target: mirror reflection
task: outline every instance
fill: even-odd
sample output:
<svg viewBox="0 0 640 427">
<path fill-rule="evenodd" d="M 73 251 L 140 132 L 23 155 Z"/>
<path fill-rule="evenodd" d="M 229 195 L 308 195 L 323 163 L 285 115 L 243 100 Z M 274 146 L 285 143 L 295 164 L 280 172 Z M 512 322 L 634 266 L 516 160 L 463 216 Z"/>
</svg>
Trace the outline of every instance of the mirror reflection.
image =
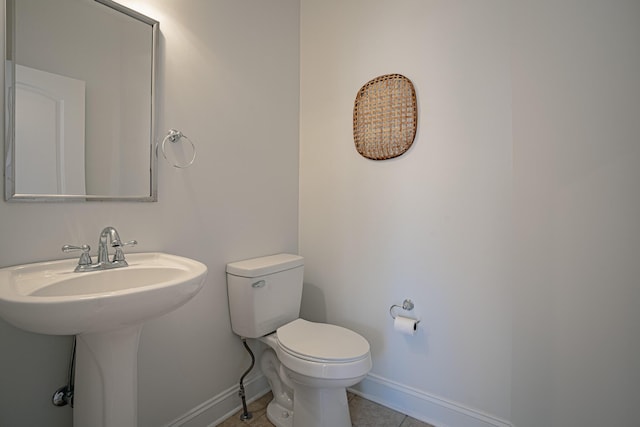
<svg viewBox="0 0 640 427">
<path fill-rule="evenodd" d="M 7 131 L 5 196 L 9 200 L 155 200 L 153 141 L 154 61 L 158 22 L 108 0 L 6 0 L 7 35 L 5 88 L 7 113 L 6 118 Z"/>
</svg>

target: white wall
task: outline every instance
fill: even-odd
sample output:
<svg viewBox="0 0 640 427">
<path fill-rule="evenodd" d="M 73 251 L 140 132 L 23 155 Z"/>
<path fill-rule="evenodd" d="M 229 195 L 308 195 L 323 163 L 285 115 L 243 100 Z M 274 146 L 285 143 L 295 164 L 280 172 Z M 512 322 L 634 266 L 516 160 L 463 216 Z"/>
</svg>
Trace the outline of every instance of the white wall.
<svg viewBox="0 0 640 427">
<path fill-rule="evenodd" d="M 157 427 L 175 419 L 235 384 L 250 360 L 229 326 L 224 266 L 229 261 L 284 251 L 297 252 L 299 49 L 298 42 L 299 8 L 296 0 L 252 1 L 245 2 L 194 0 L 187 3 L 178 0 L 122 1 L 161 22 L 158 134 L 162 136 L 171 126 L 181 130 L 198 145 L 198 157 L 193 167 L 180 171 L 159 160 L 159 201 L 155 203 L 0 203 L 0 266 L 65 257 L 59 250 L 64 243 L 88 243 L 95 247 L 99 231 L 108 224 L 117 227 L 123 240 L 136 239 L 140 243 L 133 251 L 163 251 L 191 257 L 207 264 L 210 273 L 202 291 L 189 303 L 173 313 L 148 323 L 142 331 L 139 358 L 139 426 Z M 49 404 L 52 391 L 65 383 L 70 340 L 65 337 L 49 337 L 23 332 L 0 320 L 0 425 L 15 427 L 43 425 L 59 427 L 71 426 L 70 408 L 55 408 Z"/>
<path fill-rule="evenodd" d="M 412 413 L 439 426 L 638 426 L 640 371 L 640 285 L 640 227 L 640 167 L 640 4 L 635 1 L 399 1 L 301 1 L 301 126 L 300 251 L 306 258 L 305 316 L 349 326 L 370 339 L 374 360 L 373 372 L 358 389 L 378 401 Z M 403 157 L 383 162 L 368 161 L 356 154 L 351 137 L 351 108 L 358 88 L 373 76 L 394 72 L 403 73 L 416 84 L 420 111 L 418 136 L 414 145 Z M 411 338 L 394 335 L 386 309 L 408 297 L 413 299 L 422 322 L 419 334 Z"/>
<path fill-rule="evenodd" d="M 601 426 L 640 426 L 640 332 L 640 262 L 640 98 L 640 3 L 636 1 L 550 0 L 514 2 L 512 28 L 514 185 L 518 257 L 514 305 L 513 422 L 519 427 L 550 426 L 564 427 Z"/>
<path fill-rule="evenodd" d="M 415 392 L 428 401 L 447 401 L 481 418 L 484 413 L 501 420 L 510 418 L 511 354 L 511 231 L 512 175 L 508 1 L 323 1 L 301 0 L 301 93 L 300 252 L 306 259 L 303 315 L 312 319 L 325 320 L 352 328 L 367 338 L 372 347 L 374 377 L 378 383 L 395 384 L 409 394 Z M 352 105 L 359 88 L 372 78 L 387 73 L 402 73 L 416 86 L 419 108 L 418 133 L 412 148 L 401 157 L 386 161 L 371 161 L 360 156 L 355 149 L 352 134 Z M 411 297 L 421 322 L 417 336 L 405 337 L 393 332 L 388 306 L 400 302 Z M 420 416 L 420 408 L 401 407 L 404 403 L 362 388 L 369 396 Z M 433 414 L 426 414 L 432 422 L 444 422 Z"/>
</svg>

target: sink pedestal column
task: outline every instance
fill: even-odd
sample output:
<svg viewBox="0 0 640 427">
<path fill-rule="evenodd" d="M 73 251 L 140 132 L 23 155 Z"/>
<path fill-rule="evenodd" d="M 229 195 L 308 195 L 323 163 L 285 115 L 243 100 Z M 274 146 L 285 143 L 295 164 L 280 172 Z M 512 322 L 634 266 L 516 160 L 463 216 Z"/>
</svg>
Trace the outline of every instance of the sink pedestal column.
<svg viewBox="0 0 640 427">
<path fill-rule="evenodd" d="M 74 427 L 137 427 L 137 357 L 139 340 L 142 324 L 112 331 L 82 334 L 77 337 L 73 421 Z"/>
</svg>

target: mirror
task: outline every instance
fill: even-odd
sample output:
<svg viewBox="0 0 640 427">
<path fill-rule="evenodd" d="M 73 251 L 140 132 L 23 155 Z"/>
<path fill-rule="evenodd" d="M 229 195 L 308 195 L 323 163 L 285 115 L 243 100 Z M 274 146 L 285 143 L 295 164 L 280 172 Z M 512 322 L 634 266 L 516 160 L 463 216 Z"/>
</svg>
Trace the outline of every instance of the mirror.
<svg viewBox="0 0 640 427">
<path fill-rule="evenodd" d="M 155 65 L 158 22 L 110 0 L 6 0 L 5 103 L 5 199 L 12 201 L 85 201 L 90 200 L 157 201 L 154 138 Z"/>
</svg>

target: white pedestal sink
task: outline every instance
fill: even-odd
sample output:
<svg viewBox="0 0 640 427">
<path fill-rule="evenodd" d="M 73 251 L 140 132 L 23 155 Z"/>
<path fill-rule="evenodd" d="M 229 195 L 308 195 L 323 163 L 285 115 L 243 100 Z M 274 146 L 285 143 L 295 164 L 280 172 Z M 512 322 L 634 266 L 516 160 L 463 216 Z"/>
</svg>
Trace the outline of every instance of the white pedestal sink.
<svg viewBox="0 0 640 427">
<path fill-rule="evenodd" d="M 143 322 L 174 310 L 188 301 L 202 288 L 207 271 L 206 265 L 194 260 L 162 253 L 127 254 L 128 267 L 101 271 L 77 273 L 73 271 L 77 263 L 75 259 L 30 264 L 0 269 L 0 317 L 19 328 L 36 333 L 55 335 L 77 335 L 76 364 L 74 403 L 74 427 L 137 427 L 137 354 L 139 337 Z"/>
</svg>

